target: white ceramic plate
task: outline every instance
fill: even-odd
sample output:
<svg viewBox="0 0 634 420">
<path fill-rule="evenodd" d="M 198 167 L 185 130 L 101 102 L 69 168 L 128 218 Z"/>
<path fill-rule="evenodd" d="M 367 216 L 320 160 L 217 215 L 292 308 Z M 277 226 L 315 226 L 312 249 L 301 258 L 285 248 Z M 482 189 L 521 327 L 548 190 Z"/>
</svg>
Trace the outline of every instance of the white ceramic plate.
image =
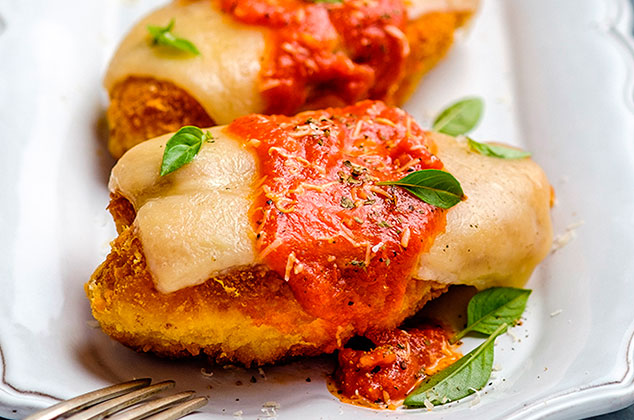
<svg viewBox="0 0 634 420">
<path fill-rule="evenodd" d="M 108 198 L 106 182 L 111 162 L 102 140 L 105 99 L 99 83 L 114 46 L 134 20 L 160 2 L 121 0 L 24 0 L 0 3 L 0 282 L 0 347 L 1 353 L 0 416 L 17 418 L 57 400 L 131 377 L 151 376 L 156 380 L 175 378 L 180 388 L 194 388 L 211 397 L 209 405 L 193 418 L 230 418 L 242 410 L 242 418 L 317 419 L 359 418 L 497 419 L 578 418 L 617 409 L 634 402 L 634 301 L 634 48 L 630 34 L 632 11 L 627 0 L 530 0 L 484 0 L 484 7 L 471 29 L 457 44 L 447 59 L 429 75 L 406 108 L 424 125 L 445 104 L 465 95 L 480 95 L 486 99 L 486 114 L 474 138 L 504 140 L 530 149 L 549 176 L 558 196 L 553 215 L 557 235 L 572 240 L 545 260 L 527 286 L 534 289 L 523 326 L 513 330 L 518 342 L 506 334 L 496 347 L 496 363 L 502 367 L 480 397 L 431 411 L 378 412 L 341 404 L 325 389 L 324 376 L 331 368 L 328 359 L 301 362 L 257 371 L 215 369 L 211 379 L 200 374 L 205 361 L 167 362 L 134 353 L 114 342 L 90 325 L 91 315 L 81 287 L 107 252 L 115 231 L 105 208 Z M 278 410 L 264 406 L 272 400 L 279 404 Z"/>
</svg>

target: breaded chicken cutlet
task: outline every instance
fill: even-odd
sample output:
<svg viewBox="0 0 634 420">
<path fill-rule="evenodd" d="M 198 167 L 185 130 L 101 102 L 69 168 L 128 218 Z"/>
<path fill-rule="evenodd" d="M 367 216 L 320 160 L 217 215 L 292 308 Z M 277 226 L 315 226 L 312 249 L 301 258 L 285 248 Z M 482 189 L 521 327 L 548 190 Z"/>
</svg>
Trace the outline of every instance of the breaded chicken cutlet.
<svg viewBox="0 0 634 420">
<path fill-rule="evenodd" d="M 382 0 L 365 7 L 355 0 L 323 3 L 300 0 L 287 3 L 286 15 L 300 14 L 311 23 L 327 9 L 331 19 L 313 27 L 308 23 L 291 28 L 263 19 L 257 20 L 252 9 L 238 1 L 177 0 L 152 13 L 135 25 L 120 45 L 111 62 L 104 83 L 111 100 L 107 113 L 110 129 L 109 150 L 116 159 L 134 145 L 149 138 L 177 130 L 184 125 L 206 126 L 227 124 L 237 117 L 251 113 L 294 113 L 302 110 L 350 104 L 364 98 L 379 99 L 395 105 L 403 104 L 422 76 L 444 57 L 453 42 L 454 32 L 469 20 L 477 8 L 478 0 Z M 164 47 L 152 47 L 147 25 L 165 26 L 174 20 L 174 35 L 192 42 L 200 52 L 198 57 L 176 52 Z M 367 33 L 353 33 L 354 24 L 367 29 Z M 359 23 L 353 19 L 359 13 L 366 17 Z M 314 45 L 304 40 L 318 38 Z M 397 17 L 388 16 L 395 8 Z M 290 34 L 303 34 L 295 40 Z"/>
<path fill-rule="evenodd" d="M 298 356 L 314 356 L 331 352 L 340 347 L 355 334 L 354 327 L 340 328 L 325 320 L 313 317 L 303 309 L 282 277 L 264 267 L 252 267 L 235 270 L 223 275 L 214 276 L 202 284 L 166 294 L 157 291 L 145 260 L 141 242 L 132 229 L 126 229 L 113 243 L 110 255 L 94 274 L 87 288 L 94 314 L 106 334 L 137 351 L 150 352 L 167 357 L 184 357 L 205 354 L 219 364 L 240 364 L 248 366 L 270 364 Z M 383 328 L 394 328 L 406 317 L 414 313 L 428 301 L 446 291 L 447 285 L 435 282 L 415 281 L 408 284 L 407 301 L 403 303 L 402 313 L 380 323 Z"/>
<path fill-rule="evenodd" d="M 465 144 L 445 135 L 424 132 L 403 111 L 367 101 L 353 107 L 312 112 L 292 117 L 253 115 L 238 120 L 231 125 L 210 128 L 195 160 L 167 175 L 158 175 L 168 135 L 139 144 L 124 155 L 112 171 L 110 207 L 119 233 L 105 262 L 96 270 L 86 287 L 94 315 L 106 333 L 133 349 L 174 357 L 205 354 L 219 363 L 270 364 L 290 357 L 332 352 L 357 333 L 393 328 L 453 284 L 469 284 L 481 289 L 494 286 L 521 286 L 550 248 L 552 233 L 550 214 L 551 188 L 542 170 L 530 159 L 503 160 L 476 154 Z M 466 199 L 446 211 L 422 202 L 402 189 L 376 185 L 379 178 L 421 169 L 422 161 L 451 173 L 461 183 Z M 370 166 L 364 157 L 348 151 L 363 138 L 364 150 L 379 152 Z M 430 228 L 424 234 L 421 223 Z"/>
</svg>

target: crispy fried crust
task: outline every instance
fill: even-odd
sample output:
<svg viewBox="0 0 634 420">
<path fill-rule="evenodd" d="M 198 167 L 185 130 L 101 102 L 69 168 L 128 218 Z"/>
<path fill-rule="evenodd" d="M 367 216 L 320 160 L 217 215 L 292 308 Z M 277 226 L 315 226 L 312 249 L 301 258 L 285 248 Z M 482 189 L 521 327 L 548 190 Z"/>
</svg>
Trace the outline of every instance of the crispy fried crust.
<svg viewBox="0 0 634 420">
<path fill-rule="evenodd" d="M 115 85 L 110 94 L 111 101 L 107 113 L 110 128 L 109 147 L 110 153 L 116 158 L 135 145 L 147 139 L 178 130 L 183 125 L 211 126 L 215 124 L 198 102 L 184 90 L 172 83 L 147 77 L 130 77 Z M 410 44 L 411 52 L 405 67 L 406 74 L 400 85 L 389 98 L 374 98 L 387 100 L 391 105 L 401 105 L 413 91 L 421 77 L 443 58 L 453 42 L 454 31 L 465 23 L 470 17 L 472 13 L 458 12 L 436 12 L 426 14 L 416 20 L 409 23 L 406 32 Z M 334 97 L 324 97 L 316 92 L 311 95 L 311 100 L 303 109 L 315 109 L 331 106 L 342 106 L 341 100 Z"/>
<path fill-rule="evenodd" d="M 308 356 L 331 352 L 340 347 L 357 332 L 350 327 L 340 327 L 307 314 L 295 299 L 287 283 L 278 275 L 261 267 L 244 268 L 212 278 L 200 285 L 165 294 L 157 291 L 147 268 L 141 243 L 128 221 L 134 218 L 132 206 L 123 204 L 124 198 L 113 196 L 110 209 L 122 233 L 112 244 L 112 250 L 106 261 L 99 266 L 85 288 L 91 304 L 94 317 L 99 321 L 104 332 L 124 344 L 138 351 L 149 352 L 168 357 L 181 357 L 205 354 L 218 363 L 237 363 L 249 366 L 267 364 L 298 356 Z M 419 309 L 429 300 L 446 291 L 447 286 L 433 282 L 412 280 L 400 313 L 389 319 L 378 319 L 375 326 L 379 328 L 393 328 Z"/>
<path fill-rule="evenodd" d="M 131 226 L 134 221 L 135 215 L 135 210 L 132 204 L 125 198 L 118 194 L 116 195 L 112 195 L 111 200 L 107 208 L 111 214 L 115 222 L 117 231 L 120 235 L 125 230 Z"/>
<path fill-rule="evenodd" d="M 173 132 L 185 125 L 193 125 L 203 127 L 216 125 L 199 103 L 190 96 L 187 92 L 170 82 L 162 81 L 147 77 L 130 77 L 123 82 L 116 85 L 110 93 L 111 102 L 107 112 L 110 130 L 108 148 L 113 157 L 118 158 L 127 150 L 144 140 L 155 137 L 168 132 Z"/>
</svg>

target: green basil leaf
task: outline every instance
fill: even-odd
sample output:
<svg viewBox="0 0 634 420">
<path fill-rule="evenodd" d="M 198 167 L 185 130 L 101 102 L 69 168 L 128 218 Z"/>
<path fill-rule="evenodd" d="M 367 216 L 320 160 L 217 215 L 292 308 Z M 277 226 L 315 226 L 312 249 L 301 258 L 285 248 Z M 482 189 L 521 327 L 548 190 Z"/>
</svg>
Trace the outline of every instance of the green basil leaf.
<svg viewBox="0 0 634 420">
<path fill-rule="evenodd" d="M 168 141 L 164 152 L 159 175 L 163 176 L 172 172 L 193 160 L 200 150 L 203 141 L 208 141 L 211 137 L 209 133 L 203 132 L 200 128 L 193 126 L 185 126 L 178 130 Z"/>
<path fill-rule="evenodd" d="M 453 136 L 465 134 L 472 130 L 479 122 L 484 106 L 483 102 L 480 98 L 474 97 L 461 100 L 451 105 L 440 113 L 433 122 L 432 130 Z"/>
<path fill-rule="evenodd" d="M 377 185 L 390 185 L 402 187 L 426 203 L 445 209 L 447 209 L 457 204 L 464 198 L 464 194 L 459 182 L 449 173 L 444 171 L 433 169 L 426 169 L 413 172 L 397 181 L 386 181 L 377 183 Z"/>
<path fill-rule="evenodd" d="M 470 149 L 485 156 L 507 159 L 518 159 L 530 157 L 531 153 L 526 151 L 506 146 L 490 144 L 481 143 L 469 138 L 467 138 Z"/>
<path fill-rule="evenodd" d="M 467 312 L 467 327 L 463 330 L 451 338 L 450 342 L 455 343 L 463 337 L 469 332 L 474 331 L 486 334 L 490 334 L 494 331 L 502 324 L 506 324 L 511 325 L 518 321 L 525 309 L 528 298 L 532 290 L 514 288 L 498 287 L 494 287 L 483 291 L 473 296 L 468 305 Z"/>
<path fill-rule="evenodd" d="M 450 366 L 425 380 L 411 393 L 404 399 L 404 404 L 410 407 L 418 407 L 425 406 L 425 402 L 430 402 L 435 405 L 439 405 L 458 400 L 467 396 L 484 387 L 488 381 L 491 375 L 494 356 L 494 340 L 507 329 L 507 324 L 501 324 L 486 341 Z"/>
<path fill-rule="evenodd" d="M 177 37 L 171 32 L 176 21 L 173 18 L 166 27 L 155 26 L 153 25 L 148 25 L 147 29 L 151 35 L 153 44 L 158 45 L 162 45 L 174 48 L 181 51 L 187 52 L 194 55 L 200 55 L 199 51 L 193 43 L 186 39 Z"/>
</svg>

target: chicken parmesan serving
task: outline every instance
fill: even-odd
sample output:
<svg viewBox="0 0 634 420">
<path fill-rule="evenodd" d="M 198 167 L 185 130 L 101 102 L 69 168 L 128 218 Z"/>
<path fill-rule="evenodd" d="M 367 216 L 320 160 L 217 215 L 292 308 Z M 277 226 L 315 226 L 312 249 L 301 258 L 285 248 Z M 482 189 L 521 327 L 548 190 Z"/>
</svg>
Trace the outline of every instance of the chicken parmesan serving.
<svg viewBox="0 0 634 420">
<path fill-rule="evenodd" d="M 237 117 L 253 113 L 275 113 L 292 114 L 301 110 L 350 104 L 365 98 L 384 100 L 388 104 L 402 104 L 422 76 L 443 57 L 453 42 L 454 32 L 468 21 L 477 8 L 478 0 L 342 0 L 328 1 L 294 0 L 176 0 L 140 20 L 122 41 L 110 64 L 104 83 L 110 97 L 110 104 L 107 112 L 110 130 L 109 151 L 117 158 L 134 145 L 149 138 L 170 132 L 189 124 L 202 127 L 227 124 Z"/>
<path fill-rule="evenodd" d="M 377 101 L 364 101 L 352 106 L 303 112 L 294 116 L 250 114 L 225 125 L 201 130 L 192 126 L 142 143 L 128 151 L 114 167 L 110 180 L 111 201 L 109 207 L 119 231 L 110 253 L 85 286 L 94 314 L 104 332 L 131 348 L 171 357 L 206 355 L 219 363 L 237 363 L 253 367 L 296 357 L 340 351 L 352 336 L 365 336 L 380 346 L 424 346 L 431 338 L 437 342 L 415 361 L 430 371 L 457 358 L 444 333 L 431 329 L 389 333 L 429 301 L 445 292 L 450 285 L 464 284 L 483 289 L 494 286 L 521 287 L 550 248 L 552 233 L 550 217 L 551 188 L 542 170 L 530 159 L 499 159 L 474 152 L 463 140 L 423 130 L 406 112 Z M 426 196 L 425 188 L 442 197 L 438 183 L 432 188 L 419 182 L 423 176 L 454 179 L 461 188 L 450 205 Z M 364 357 L 344 350 L 339 355 L 346 363 L 369 368 L 402 360 L 384 353 Z M 174 149 L 187 154 L 191 148 L 198 148 L 183 161 Z M 342 373 L 344 385 L 351 375 Z"/>
</svg>

